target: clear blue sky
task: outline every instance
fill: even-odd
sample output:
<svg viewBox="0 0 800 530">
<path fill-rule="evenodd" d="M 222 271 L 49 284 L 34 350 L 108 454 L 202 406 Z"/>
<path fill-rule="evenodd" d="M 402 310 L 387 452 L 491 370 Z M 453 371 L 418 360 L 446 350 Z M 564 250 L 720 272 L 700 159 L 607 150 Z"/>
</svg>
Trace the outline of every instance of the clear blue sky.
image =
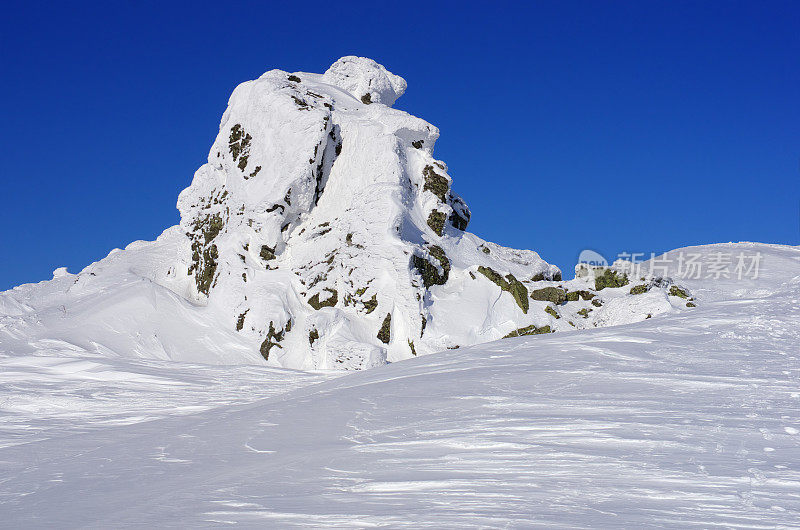
<svg viewBox="0 0 800 530">
<path fill-rule="evenodd" d="M 243 3 L 111 2 L 93 4 L 16 2 L 5 6 L 0 27 L 3 191 L 0 289 L 50 278 L 52 269 L 65 265 L 73 272 L 136 239 L 151 239 L 178 220 L 175 199 L 205 160 L 232 88 L 272 68 L 322 72 L 338 57 L 352 54 L 372 57 L 408 80 L 409 89 L 396 105 L 437 125 L 442 133 L 435 155 L 448 163 L 455 187 L 472 208 L 471 231 L 504 245 L 532 249 L 570 273 L 580 250 L 591 247 L 610 257 L 622 251 L 657 252 L 691 244 L 745 240 L 800 244 L 800 2 L 536 2 L 525 4 L 452 2 L 360 3 Z"/>
</svg>

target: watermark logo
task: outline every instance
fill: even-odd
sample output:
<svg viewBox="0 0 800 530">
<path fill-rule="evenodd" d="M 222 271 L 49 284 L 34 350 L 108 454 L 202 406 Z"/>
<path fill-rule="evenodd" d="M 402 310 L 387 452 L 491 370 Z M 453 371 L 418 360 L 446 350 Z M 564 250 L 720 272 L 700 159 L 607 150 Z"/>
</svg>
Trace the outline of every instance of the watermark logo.
<svg viewBox="0 0 800 530">
<path fill-rule="evenodd" d="M 608 262 L 602 255 L 595 251 L 588 249 L 584 249 L 580 254 L 578 259 L 578 263 L 593 266 L 599 266 L 608 267 Z"/>
<path fill-rule="evenodd" d="M 711 252 L 703 253 L 679 250 L 663 254 L 650 253 L 648 258 L 644 252 L 620 252 L 617 256 L 617 260 L 622 260 L 629 272 L 637 276 L 647 274 L 653 277 L 664 277 L 671 276 L 683 279 L 709 279 L 713 280 L 728 279 L 758 279 L 763 255 L 759 252 Z M 596 251 L 587 249 L 580 252 L 578 263 L 591 266 L 608 266 L 607 260 Z"/>
</svg>

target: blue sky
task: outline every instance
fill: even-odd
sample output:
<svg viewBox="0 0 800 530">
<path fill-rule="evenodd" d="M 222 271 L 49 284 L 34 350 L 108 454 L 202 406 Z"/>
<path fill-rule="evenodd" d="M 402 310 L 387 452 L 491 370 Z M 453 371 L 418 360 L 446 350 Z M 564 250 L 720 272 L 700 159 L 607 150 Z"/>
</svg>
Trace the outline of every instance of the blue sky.
<svg viewBox="0 0 800 530">
<path fill-rule="evenodd" d="M 691 244 L 746 240 L 800 244 L 800 2 L 626 2 L 436 3 L 292 3 L 112 2 L 53 5 L 31 2 L 6 6 L 0 28 L 2 179 L 5 201 L 0 213 L 4 258 L 0 263 L 0 289 L 50 278 L 52 269 L 67 265 L 72 273 L 137 239 L 151 239 L 178 220 L 175 199 L 207 156 L 230 92 L 238 84 L 273 68 L 321 72 L 342 55 L 370 56 L 406 78 L 410 88 L 395 105 L 435 124 L 442 132 L 435 155 L 448 163 L 455 188 L 473 209 L 472 232 L 504 245 L 535 250 L 570 273 L 580 251 L 590 247 L 612 258 L 620 252 L 658 252 Z"/>
</svg>

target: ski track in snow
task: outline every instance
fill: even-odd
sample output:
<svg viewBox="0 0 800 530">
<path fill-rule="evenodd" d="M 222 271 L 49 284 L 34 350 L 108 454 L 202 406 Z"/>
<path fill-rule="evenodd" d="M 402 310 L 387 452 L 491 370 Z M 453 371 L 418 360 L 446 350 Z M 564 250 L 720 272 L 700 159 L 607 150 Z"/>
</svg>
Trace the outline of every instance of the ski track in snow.
<svg viewBox="0 0 800 530">
<path fill-rule="evenodd" d="M 251 366 L 228 367 L 148 361 L 26 356 L 2 358 L 2 431 L 0 501 L 1 527 L 227 526 L 396 527 L 643 527 L 794 527 L 800 517 L 800 282 L 786 269 L 783 284 L 770 283 L 770 296 L 709 300 L 693 311 L 672 313 L 627 326 L 512 339 L 430 355 L 342 377 Z"/>
</svg>

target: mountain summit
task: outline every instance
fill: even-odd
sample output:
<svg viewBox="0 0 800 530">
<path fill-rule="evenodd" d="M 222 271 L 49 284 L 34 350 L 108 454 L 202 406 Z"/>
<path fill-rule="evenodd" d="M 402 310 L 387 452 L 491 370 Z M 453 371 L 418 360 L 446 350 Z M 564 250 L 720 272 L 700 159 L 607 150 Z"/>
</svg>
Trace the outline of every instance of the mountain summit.
<svg viewBox="0 0 800 530">
<path fill-rule="evenodd" d="M 322 75 L 273 70 L 234 89 L 207 164 L 199 169 L 192 183 L 179 197 L 182 230 L 191 243 L 191 252 L 184 255 L 173 279 L 159 279 L 184 297 L 220 308 L 228 317 L 228 325 L 250 339 L 264 357 L 287 367 L 362 368 L 450 347 L 494 339 L 504 335 L 503 322 L 526 316 L 510 295 L 493 319 L 488 312 L 495 303 L 487 278 L 475 285 L 468 271 L 483 265 L 517 278 L 557 276 L 559 272 L 533 252 L 514 251 L 491 245 L 465 232 L 471 214 L 463 200 L 453 192 L 446 165 L 432 156 L 439 130 L 425 121 L 389 107 L 405 91 L 406 82 L 369 58 L 344 57 Z"/>
<path fill-rule="evenodd" d="M 464 200 L 454 192 L 446 164 L 432 156 L 439 129 L 425 121 L 390 107 L 406 90 L 406 81 L 369 58 L 343 57 L 322 74 L 273 70 L 234 89 L 207 161 L 179 197 L 180 225 L 166 230 L 155 242 L 136 242 L 74 275 L 59 268 L 51 281 L 19 287 L 0 296 L 7 331 L 3 346 L 18 352 L 40 348 L 90 351 L 102 354 L 223 363 L 262 362 L 298 369 L 361 369 L 422 354 L 513 336 L 632 321 L 670 309 L 689 295 L 668 296 L 669 282 L 652 279 L 633 290 L 626 275 L 609 270 L 590 271 L 572 282 L 562 282 L 561 272 L 531 251 L 505 248 L 466 232 L 471 213 Z M 632 294 L 640 295 L 634 305 L 625 301 Z M 614 298 L 609 310 L 603 306 L 607 297 Z"/>
</svg>

